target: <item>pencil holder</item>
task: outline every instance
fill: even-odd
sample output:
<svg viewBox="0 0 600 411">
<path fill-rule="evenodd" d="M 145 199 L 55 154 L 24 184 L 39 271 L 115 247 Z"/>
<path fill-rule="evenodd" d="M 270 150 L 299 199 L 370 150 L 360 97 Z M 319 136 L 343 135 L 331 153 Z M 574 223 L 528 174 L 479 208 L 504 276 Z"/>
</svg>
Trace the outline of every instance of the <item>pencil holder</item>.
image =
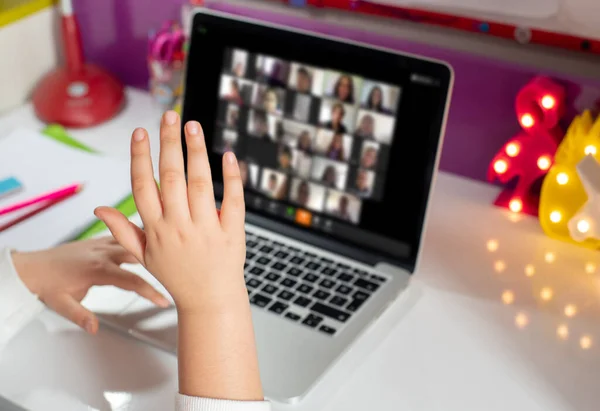
<svg viewBox="0 0 600 411">
<path fill-rule="evenodd" d="M 159 30 L 150 32 L 148 36 L 148 51 L 149 85 L 150 92 L 157 104 L 161 105 L 163 109 L 172 109 L 181 96 L 183 87 L 184 62 L 186 37 L 180 24 L 172 21 L 166 21 Z"/>
<path fill-rule="evenodd" d="M 174 107 L 175 103 L 182 95 L 182 83 L 184 69 L 183 61 L 165 62 L 149 57 L 148 62 L 149 72 L 150 76 L 149 81 L 149 86 L 150 92 L 155 102 L 165 109 L 170 109 Z"/>
</svg>

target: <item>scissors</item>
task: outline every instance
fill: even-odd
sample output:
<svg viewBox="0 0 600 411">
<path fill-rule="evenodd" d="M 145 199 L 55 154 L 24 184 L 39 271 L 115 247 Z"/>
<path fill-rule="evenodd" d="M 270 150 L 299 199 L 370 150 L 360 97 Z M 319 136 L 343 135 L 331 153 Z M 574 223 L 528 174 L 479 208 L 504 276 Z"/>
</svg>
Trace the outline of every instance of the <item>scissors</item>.
<svg viewBox="0 0 600 411">
<path fill-rule="evenodd" d="M 183 30 L 178 24 L 171 22 L 166 22 L 161 29 L 156 32 L 149 35 L 149 55 L 154 59 L 163 62 L 172 62 L 182 53 L 185 41 L 185 36 Z"/>
</svg>

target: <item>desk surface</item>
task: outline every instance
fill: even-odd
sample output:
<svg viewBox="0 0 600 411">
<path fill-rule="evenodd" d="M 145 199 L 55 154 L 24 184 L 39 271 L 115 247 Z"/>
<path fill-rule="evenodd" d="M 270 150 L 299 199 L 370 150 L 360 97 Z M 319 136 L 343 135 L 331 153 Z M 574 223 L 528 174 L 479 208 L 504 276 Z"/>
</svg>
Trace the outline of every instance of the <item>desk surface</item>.
<svg viewBox="0 0 600 411">
<path fill-rule="evenodd" d="M 494 411 L 519 410 L 536 411 L 597 410 L 600 397 L 597 386 L 600 379 L 600 264 L 598 253 L 554 241 L 544 236 L 535 220 L 528 217 L 515 217 L 490 205 L 497 193 L 497 188 L 441 173 L 436 183 L 421 266 L 407 292 L 413 301 L 409 308 L 400 302 L 392 306 L 378 323 L 399 314 L 401 318 L 375 351 L 361 360 L 355 370 L 334 393 L 315 399 L 317 405 L 310 408 L 331 411 L 396 410 L 409 411 Z M 177 387 L 176 359 L 172 356 L 102 329 L 97 337 L 90 337 L 50 312 L 45 312 L 0 353 L 0 394 L 21 405 L 34 410 L 168 410 L 173 408 L 173 397 Z M 160 112 L 143 92 L 129 91 L 129 104 L 124 113 L 104 126 L 71 133 L 95 149 L 127 158 L 130 132 L 137 126 L 147 127 L 152 138 L 154 155 L 158 152 L 157 135 Z M 15 126 L 41 128 L 28 105 L 0 118 L 0 136 Z M 576 315 L 569 317 L 564 313 L 567 305 L 575 306 Z"/>
</svg>

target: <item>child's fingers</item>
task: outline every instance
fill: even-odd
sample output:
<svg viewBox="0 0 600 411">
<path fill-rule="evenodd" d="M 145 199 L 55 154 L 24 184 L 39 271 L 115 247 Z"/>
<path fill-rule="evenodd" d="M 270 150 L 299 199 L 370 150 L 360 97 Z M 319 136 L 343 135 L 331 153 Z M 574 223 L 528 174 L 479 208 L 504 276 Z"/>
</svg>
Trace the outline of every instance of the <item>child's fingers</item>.
<svg viewBox="0 0 600 411">
<path fill-rule="evenodd" d="M 95 315 L 85 308 L 70 295 L 68 294 L 61 294 L 50 296 L 44 300 L 46 305 L 60 315 L 84 329 L 87 333 L 94 335 L 98 329 L 98 321 Z"/>
<path fill-rule="evenodd" d="M 95 215 L 104 222 L 114 237 L 123 248 L 128 251 L 142 264 L 144 264 L 144 260 L 146 240 L 145 234 L 141 229 L 131 222 L 119 211 L 113 208 L 105 207 L 100 207 L 95 210 Z"/>
<path fill-rule="evenodd" d="M 203 132 L 199 123 L 194 121 L 191 121 L 186 124 L 185 129 L 188 161 L 187 163 L 188 195 L 191 215 L 194 220 L 201 220 L 208 223 L 210 218 L 216 223 L 217 220 L 215 211 L 216 207 L 214 196 L 211 173 L 206 144 Z"/>
<path fill-rule="evenodd" d="M 140 262 L 134 255 L 119 244 L 115 244 L 107 248 L 106 252 L 109 259 L 118 265 L 123 264 L 135 264 Z M 145 240 L 145 237 L 142 239 Z M 140 234 L 144 234 L 143 232 Z"/>
<path fill-rule="evenodd" d="M 165 218 L 184 219 L 189 219 L 190 217 L 187 194 L 187 189 L 185 177 L 183 155 L 181 140 L 180 121 L 179 115 L 175 112 L 171 110 L 166 112 L 162 118 L 160 134 L 161 145 L 159 167 L 161 190 Z"/>
<path fill-rule="evenodd" d="M 220 214 L 221 224 L 224 229 L 230 233 L 243 235 L 245 229 L 244 225 L 245 215 L 245 208 L 243 184 L 238 163 L 236 157 L 233 152 L 227 152 L 223 157 L 223 171 L 224 193 Z"/>
<path fill-rule="evenodd" d="M 137 208 L 145 225 L 149 226 L 153 222 L 159 220 L 162 215 L 162 208 L 160 196 L 154 177 L 150 149 L 149 139 L 146 130 L 138 127 L 133 134 L 131 144 L 131 178 L 132 190 Z"/>
<path fill-rule="evenodd" d="M 99 286 L 108 285 L 117 287 L 121 289 L 134 292 L 159 306 L 164 308 L 169 306 L 170 302 L 158 291 L 142 278 L 132 273 L 115 266 L 114 269 L 95 276 L 92 283 Z"/>
</svg>

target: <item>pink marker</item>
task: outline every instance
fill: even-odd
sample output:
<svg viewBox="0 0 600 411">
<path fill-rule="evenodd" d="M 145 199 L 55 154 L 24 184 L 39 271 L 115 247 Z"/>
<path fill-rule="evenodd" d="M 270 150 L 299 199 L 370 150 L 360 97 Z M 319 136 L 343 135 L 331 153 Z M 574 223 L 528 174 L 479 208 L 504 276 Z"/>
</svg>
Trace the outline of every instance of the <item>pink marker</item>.
<svg viewBox="0 0 600 411">
<path fill-rule="evenodd" d="M 69 196 L 75 194 L 79 192 L 83 189 L 83 184 L 78 183 L 47 193 L 43 194 L 34 198 L 26 200 L 22 202 L 0 209 L 0 216 L 4 215 L 20 210 L 24 208 L 44 202 L 50 202 L 62 199 L 64 197 Z"/>
</svg>

